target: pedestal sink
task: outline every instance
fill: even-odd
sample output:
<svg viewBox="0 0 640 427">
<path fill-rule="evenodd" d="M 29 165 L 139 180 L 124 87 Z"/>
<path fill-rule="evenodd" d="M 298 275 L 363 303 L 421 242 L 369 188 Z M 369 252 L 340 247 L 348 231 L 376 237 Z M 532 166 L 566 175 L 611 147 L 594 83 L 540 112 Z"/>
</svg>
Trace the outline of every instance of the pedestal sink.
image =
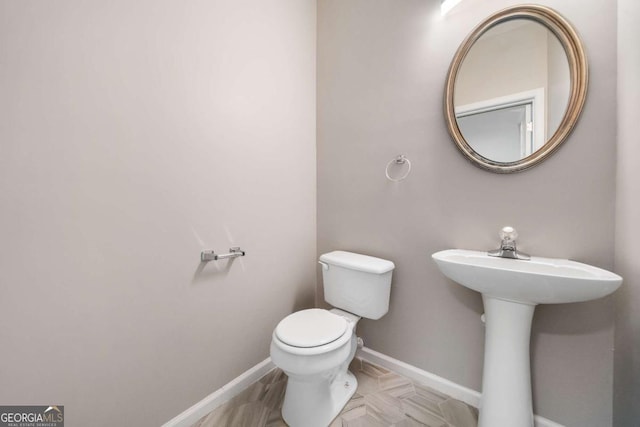
<svg viewBox="0 0 640 427">
<path fill-rule="evenodd" d="M 462 285 L 482 294 L 485 312 L 486 327 L 482 395 L 478 427 L 530 427 L 534 426 L 532 406 L 529 345 L 532 318 L 536 304 L 546 304 L 580 302 L 600 298 L 613 293 L 622 283 L 621 277 L 606 270 L 569 260 L 533 257 L 529 260 L 508 259 L 488 256 L 486 252 L 453 249 L 434 253 L 432 257 L 444 275 Z"/>
</svg>

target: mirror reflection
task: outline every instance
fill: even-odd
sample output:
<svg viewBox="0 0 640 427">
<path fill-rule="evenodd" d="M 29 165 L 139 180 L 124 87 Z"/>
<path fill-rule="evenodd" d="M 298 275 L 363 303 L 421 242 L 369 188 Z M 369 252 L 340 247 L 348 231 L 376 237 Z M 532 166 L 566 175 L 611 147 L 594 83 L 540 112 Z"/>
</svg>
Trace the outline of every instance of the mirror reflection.
<svg viewBox="0 0 640 427">
<path fill-rule="evenodd" d="M 558 129 L 566 112 L 571 92 L 571 79 L 569 62 L 563 46 L 553 32 L 540 23 L 530 19 L 520 18 L 501 22 L 484 32 L 475 42 L 464 58 L 457 75 L 454 88 L 454 105 L 456 121 L 462 135 L 471 148 L 482 157 L 501 163 L 515 162 L 524 159 L 542 148 Z"/>
</svg>

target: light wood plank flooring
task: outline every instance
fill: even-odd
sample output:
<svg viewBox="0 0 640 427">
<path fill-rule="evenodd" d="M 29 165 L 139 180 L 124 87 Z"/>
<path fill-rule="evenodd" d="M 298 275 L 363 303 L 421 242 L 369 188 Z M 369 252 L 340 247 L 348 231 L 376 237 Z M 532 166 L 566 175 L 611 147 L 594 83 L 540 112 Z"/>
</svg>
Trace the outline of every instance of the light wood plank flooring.
<svg viewBox="0 0 640 427">
<path fill-rule="evenodd" d="M 383 368 L 357 358 L 352 363 L 350 369 L 358 379 L 358 387 L 355 394 L 335 420 L 329 427 L 477 427 L 478 413 L 477 409 Z M 286 376 L 280 369 L 274 369 L 243 392 L 199 420 L 192 427 L 287 427 L 286 423 L 282 420 L 280 413 L 286 384 Z"/>
</svg>

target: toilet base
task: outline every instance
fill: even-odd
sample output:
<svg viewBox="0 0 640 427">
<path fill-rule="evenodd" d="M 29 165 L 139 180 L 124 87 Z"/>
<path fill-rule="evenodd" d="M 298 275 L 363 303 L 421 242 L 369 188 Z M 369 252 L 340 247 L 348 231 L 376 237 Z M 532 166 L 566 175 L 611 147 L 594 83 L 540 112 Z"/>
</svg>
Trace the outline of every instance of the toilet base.
<svg viewBox="0 0 640 427">
<path fill-rule="evenodd" d="M 346 370 L 336 375 L 333 380 L 313 381 L 302 381 L 290 376 L 288 380 L 282 412 L 283 420 L 291 427 L 327 427 L 345 406 L 357 389 L 357 380 L 351 372 Z"/>
</svg>

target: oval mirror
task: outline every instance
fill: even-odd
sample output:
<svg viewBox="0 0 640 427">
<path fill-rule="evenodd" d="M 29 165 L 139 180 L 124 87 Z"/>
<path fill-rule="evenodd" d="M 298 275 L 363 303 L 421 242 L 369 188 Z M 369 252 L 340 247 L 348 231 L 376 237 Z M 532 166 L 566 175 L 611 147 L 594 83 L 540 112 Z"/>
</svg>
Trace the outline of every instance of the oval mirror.
<svg viewBox="0 0 640 427">
<path fill-rule="evenodd" d="M 445 88 L 445 114 L 448 128 L 457 146 L 466 157 L 479 167 L 498 173 L 516 172 L 534 166 L 554 152 L 567 137 L 575 125 L 585 102 L 588 76 L 586 56 L 577 33 L 563 17 L 553 10 L 542 6 L 528 5 L 511 7 L 496 13 L 478 25 L 462 43 L 451 63 Z"/>
</svg>

